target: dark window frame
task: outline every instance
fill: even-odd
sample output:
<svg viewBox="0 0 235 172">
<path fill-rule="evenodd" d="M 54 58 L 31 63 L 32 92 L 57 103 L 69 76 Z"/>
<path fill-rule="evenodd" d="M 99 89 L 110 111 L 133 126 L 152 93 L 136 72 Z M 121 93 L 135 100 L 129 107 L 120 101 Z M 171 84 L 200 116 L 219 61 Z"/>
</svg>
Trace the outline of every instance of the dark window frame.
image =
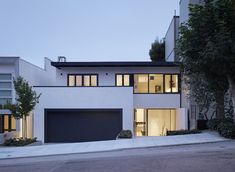
<svg viewBox="0 0 235 172">
<path fill-rule="evenodd" d="M 12 118 L 14 118 L 13 115 L 6 115 L 2 115 L 2 129 L 3 133 L 8 132 L 16 131 L 16 127 L 14 130 L 12 127 Z M 6 116 L 8 117 L 8 129 L 5 129 L 5 119 L 4 121 L 5 117 Z"/>
<path fill-rule="evenodd" d="M 98 74 L 88 73 L 89 74 L 85 73 L 81 73 L 83 74 L 68 74 L 67 77 L 67 86 L 70 87 L 98 87 L 99 85 L 99 83 Z M 77 82 L 76 80 L 76 76 L 81 76 L 82 78 L 82 85 L 80 86 L 78 86 L 76 82 Z M 90 79 L 89 83 L 89 86 L 84 86 L 84 76 L 89 76 L 89 81 Z M 96 84 L 97 82 L 96 86 L 91 86 L 91 76 L 96 76 Z M 69 78 L 70 76 L 74 76 L 74 86 L 70 86 L 69 83 Z"/>
<path fill-rule="evenodd" d="M 132 79 L 134 75 L 129 73 L 119 73 L 115 74 L 115 86 L 118 87 L 128 87 L 133 86 L 134 83 L 131 82 L 133 82 Z M 125 75 L 129 75 L 129 85 L 124 85 L 124 77 Z M 117 85 L 117 76 L 120 75 L 121 75 L 122 79 L 122 84 L 121 85 Z"/>
<path fill-rule="evenodd" d="M 124 87 L 126 86 L 117 86 L 117 75 L 122 75 L 122 82 L 124 82 L 124 78 L 123 75 L 129 75 L 133 77 L 133 83 L 131 83 L 131 78 L 130 81 L 130 86 L 133 86 L 134 88 L 134 76 L 137 75 L 145 74 L 145 75 L 147 74 L 148 76 L 148 92 L 146 93 L 139 93 L 135 92 L 135 89 L 133 89 L 133 94 L 180 94 L 181 92 L 181 75 L 180 73 L 116 73 L 115 78 L 115 86 L 118 87 Z M 163 92 L 161 93 L 150 93 L 149 90 L 149 77 L 151 74 L 162 75 L 163 75 Z M 172 92 L 172 85 L 171 88 L 171 92 L 165 92 L 165 75 L 170 75 L 171 80 L 172 82 L 172 75 L 177 75 L 178 77 L 178 91 L 176 92 Z M 121 84 L 123 85 L 123 83 Z"/>
</svg>

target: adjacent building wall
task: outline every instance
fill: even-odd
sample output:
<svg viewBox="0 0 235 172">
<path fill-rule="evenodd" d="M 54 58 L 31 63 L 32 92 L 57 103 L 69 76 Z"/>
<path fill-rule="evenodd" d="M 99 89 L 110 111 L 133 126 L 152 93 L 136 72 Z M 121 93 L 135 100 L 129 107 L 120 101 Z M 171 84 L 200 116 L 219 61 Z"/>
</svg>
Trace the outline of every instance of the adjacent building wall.
<svg viewBox="0 0 235 172">
<path fill-rule="evenodd" d="M 175 50 L 176 48 L 176 43 L 178 39 L 179 33 L 179 16 L 174 16 L 167 31 L 165 38 L 165 60 L 169 62 L 178 61 L 177 55 Z"/>
<path fill-rule="evenodd" d="M 31 86 L 48 85 L 54 85 L 55 83 L 55 77 L 56 77 L 55 73 L 56 69 L 52 66 L 50 64 L 51 62 L 52 61 L 46 58 L 45 59 L 45 68 L 43 69 L 22 59 L 19 60 L 19 75 L 21 76 L 29 82 Z"/>
</svg>

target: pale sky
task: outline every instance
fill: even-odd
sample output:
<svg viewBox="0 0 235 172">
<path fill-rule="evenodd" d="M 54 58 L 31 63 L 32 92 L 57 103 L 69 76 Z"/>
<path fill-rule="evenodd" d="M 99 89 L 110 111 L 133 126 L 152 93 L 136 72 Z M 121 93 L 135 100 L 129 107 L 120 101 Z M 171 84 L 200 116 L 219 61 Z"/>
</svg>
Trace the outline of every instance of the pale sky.
<svg viewBox="0 0 235 172">
<path fill-rule="evenodd" d="M 24 59 L 37 65 L 42 66 L 44 57 L 47 57 L 53 60 L 57 60 L 57 56 L 66 56 L 68 61 L 146 61 L 150 59 L 148 53 L 152 43 L 157 37 L 162 39 L 165 35 L 172 19 L 175 9 L 179 15 L 179 0 L 0 0 L 0 56 L 19 56 Z"/>
</svg>

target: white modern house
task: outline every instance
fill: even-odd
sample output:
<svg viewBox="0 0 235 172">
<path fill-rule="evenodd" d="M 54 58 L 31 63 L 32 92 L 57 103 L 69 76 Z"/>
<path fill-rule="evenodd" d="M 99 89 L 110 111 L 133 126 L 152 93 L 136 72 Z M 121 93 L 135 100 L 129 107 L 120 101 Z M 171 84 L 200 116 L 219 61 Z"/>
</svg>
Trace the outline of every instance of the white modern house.
<svg viewBox="0 0 235 172">
<path fill-rule="evenodd" d="M 198 3 L 200 0 L 180 0 L 180 16 L 174 16 L 166 33 L 165 39 L 166 43 L 166 62 L 160 62 L 156 63 L 148 61 L 142 62 L 67 62 L 65 58 L 61 57 L 55 63 L 46 57 L 44 70 L 18 57 L 0 57 L 0 105 L 10 100 L 14 103 L 16 95 L 13 86 L 13 79 L 20 75 L 27 80 L 38 94 L 42 93 L 40 100 L 35 109 L 28 118 L 28 137 L 36 137 L 43 142 L 47 143 L 64 142 L 79 142 L 115 139 L 118 133 L 122 130 L 131 130 L 135 136 L 158 136 L 165 135 L 168 130 L 173 130 L 190 129 L 195 128 L 195 123 L 196 117 L 191 104 L 187 100 L 185 94 L 177 56 L 175 50 L 176 46 L 176 42 L 179 36 L 179 25 L 188 20 L 188 7 L 190 3 Z M 16 120 L 6 111 L 0 110 L 0 133 L 13 133 L 17 135 L 21 135 L 21 120 Z"/>
<path fill-rule="evenodd" d="M 181 84 L 181 76 L 178 63 L 170 62 L 155 63 L 151 62 L 69 62 L 63 61 L 53 62 L 45 58 L 45 70 L 37 67 L 17 57 L 2 57 L 0 60 L 0 98 L 2 104 L 10 99 L 14 104 L 15 96 L 12 81 L 14 77 L 21 76 L 25 78 L 33 87 L 36 92 L 42 94 L 39 103 L 28 119 L 28 136 L 32 137 L 36 137 L 44 142 L 69 142 L 103 140 L 115 139 L 118 133 L 123 129 L 131 130 L 135 136 L 156 136 L 165 135 L 167 130 L 174 130 L 187 129 L 188 123 L 186 109 L 182 107 Z M 9 115 L 1 115 L 1 120 L 2 124 L 1 132 L 21 131 L 21 124 L 20 120 L 15 121 L 13 117 Z"/>
</svg>

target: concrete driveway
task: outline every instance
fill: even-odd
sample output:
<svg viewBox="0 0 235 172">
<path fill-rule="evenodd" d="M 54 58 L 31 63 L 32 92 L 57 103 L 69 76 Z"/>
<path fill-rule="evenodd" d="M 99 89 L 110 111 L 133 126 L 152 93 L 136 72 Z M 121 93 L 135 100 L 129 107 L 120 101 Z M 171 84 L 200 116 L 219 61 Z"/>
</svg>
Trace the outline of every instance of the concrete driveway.
<svg viewBox="0 0 235 172">
<path fill-rule="evenodd" d="M 142 148 L 147 147 L 170 146 L 175 145 L 190 144 L 207 143 L 224 141 L 229 140 L 220 136 L 216 133 L 212 132 L 208 132 L 204 133 L 186 135 L 172 136 L 150 137 L 142 137 L 131 139 L 125 139 L 105 141 L 91 142 L 78 143 L 56 144 L 46 144 L 38 146 L 13 147 L 0 147 L 0 159 L 13 158 L 42 156 L 53 155 L 72 154 L 81 153 L 98 152 L 118 150 L 123 149 Z"/>
</svg>

